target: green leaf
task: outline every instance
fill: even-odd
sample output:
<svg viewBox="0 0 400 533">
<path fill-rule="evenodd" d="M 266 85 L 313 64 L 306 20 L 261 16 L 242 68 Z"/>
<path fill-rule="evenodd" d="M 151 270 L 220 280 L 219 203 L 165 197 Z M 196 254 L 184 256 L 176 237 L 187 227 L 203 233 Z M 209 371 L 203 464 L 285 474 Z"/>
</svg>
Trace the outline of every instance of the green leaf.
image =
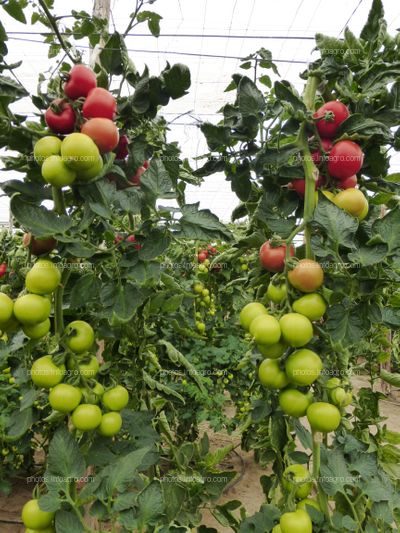
<svg viewBox="0 0 400 533">
<path fill-rule="evenodd" d="M 18 440 L 29 430 L 33 423 L 33 415 L 32 408 L 28 408 L 22 411 L 17 410 L 10 417 L 8 421 L 7 432 L 7 440 Z"/>
<path fill-rule="evenodd" d="M 172 99 L 177 99 L 187 94 L 187 90 L 190 88 L 191 82 L 190 72 L 189 68 L 185 65 L 177 63 L 163 71 L 162 76 L 165 83 L 166 90 L 169 95 Z"/>
<path fill-rule="evenodd" d="M 132 479 L 138 471 L 142 470 L 145 467 L 144 460 L 150 449 L 146 447 L 131 452 L 126 455 L 121 457 L 112 464 L 106 467 L 100 474 L 102 478 L 105 478 L 105 483 L 107 495 L 111 497 L 113 495 L 117 492 L 121 493 L 125 492 L 132 482 Z"/>
<path fill-rule="evenodd" d="M 400 173 L 393 173 L 384 177 L 383 179 L 388 182 L 393 183 L 400 183 Z"/>
<path fill-rule="evenodd" d="M 167 395 L 168 396 L 172 396 L 179 400 L 185 405 L 185 400 L 183 396 L 170 387 L 167 386 L 152 378 L 147 372 L 143 371 L 143 379 L 147 386 L 152 390 L 157 390 Z"/>
<path fill-rule="evenodd" d="M 71 511 L 57 511 L 55 519 L 56 533 L 83 533 L 84 529 L 82 524 L 76 515 Z"/>
<path fill-rule="evenodd" d="M 148 261 L 157 257 L 161 255 L 168 247 L 170 243 L 170 235 L 164 231 L 156 229 L 154 229 L 147 235 L 142 247 L 139 251 L 139 257 L 141 260 Z"/>
<path fill-rule="evenodd" d="M 143 175 L 141 179 L 141 188 L 150 193 L 154 198 L 164 198 L 172 191 L 173 187 L 172 181 L 161 159 L 153 158 L 149 168 Z"/>
<path fill-rule="evenodd" d="M 99 290 L 99 279 L 94 273 L 90 272 L 80 277 L 73 285 L 70 297 L 70 307 L 75 309 L 87 306 L 89 303 L 98 298 Z"/>
<path fill-rule="evenodd" d="M 398 229 L 400 225 L 400 209 L 397 208 L 390 211 L 382 218 L 375 221 L 372 227 L 372 234 L 380 237 L 381 241 L 387 244 L 390 252 L 400 247 L 400 233 Z"/>
<path fill-rule="evenodd" d="M 267 531 L 271 531 L 275 524 L 279 519 L 281 513 L 279 509 L 273 505 L 269 504 L 263 504 L 260 509 L 260 511 L 242 521 L 239 528 L 238 533 L 264 533 Z"/>
<path fill-rule="evenodd" d="M 381 0 L 373 0 L 373 1 L 368 17 L 367 21 L 362 30 L 360 36 L 363 40 L 369 43 L 373 43 L 377 38 L 382 29 L 382 25 L 384 22 L 384 10 L 383 5 Z"/>
<path fill-rule="evenodd" d="M 12 17 L 19 22 L 26 24 L 26 20 L 23 9 L 27 7 L 28 2 L 25 0 L 7 0 L 6 2 L 2 2 L 2 6 L 5 11 Z"/>
<path fill-rule="evenodd" d="M 356 476 L 352 476 L 349 470 L 344 456 L 341 450 L 329 450 L 329 453 L 323 448 L 321 455 L 320 483 L 323 489 L 329 496 L 333 496 L 338 492 L 345 493 L 345 485 L 351 485 L 356 482 Z"/>
<path fill-rule="evenodd" d="M 245 117 L 246 116 L 253 115 L 258 117 L 265 109 L 265 101 L 262 93 L 251 79 L 246 76 L 243 76 L 239 83 L 237 91 L 237 101 L 240 113 Z"/>
<path fill-rule="evenodd" d="M 400 309 L 395 307 L 394 307 L 387 306 L 382 309 L 382 321 L 387 325 L 390 327 L 395 328 L 400 328 Z"/>
<path fill-rule="evenodd" d="M 305 113 L 307 109 L 304 103 L 297 94 L 294 89 L 289 83 L 285 81 L 281 82 L 277 81 L 274 85 L 274 88 L 276 96 L 280 101 L 287 102 L 292 106 L 295 111 L 302 111 Z"/>
<path fill-rule="evenodd" d="M 223 224 L 219 221 L 217 216 L 207 209 L 199 210 L 199 203 L 187 204 L 182 207 L 182 216 L 179 221 L 181 228 L 181 235 L 185 237 L 193 239 L 206 240 L 213 238 L 220 238 L 224 240 L 231 240 L 231 234 Z"/>
<path fill-rule="evenodd" d="M 15 80 L 6 76 L 0 75 L 0 101 L 7 104 L 29 95 L 27 92 L 22 85 Z"/>
<path fill-rule="evenodd" d="M 392 373 L 385 370 L 386 369 L 381 369 L 380 372 L 379 377 L 384 381 L 395 387 L 400 388 L 400 374 L 396 373 Z"/>
<path fill-rule="evenodd" d="M 112 317 L 111 322 L 115 325 L 129 322 L 133 317 L 137 309 L 144 301 L 145 295 L 137 286 L 130 283 L 128 283 L 123 286 L 118 286 L 115 290 L 113 303 L 111 311 L 112 311 Z"/>
<path fill-rule="evenodd" d="M 332 203 L 332 202 L 321 199 L 318 203 L 314 213 L 314 222 L 324 228 L 329 242 L 332 243 L 333 248 L 335 248 L 337 243 L 348 248 L 354 248 L 354 235 L 358 228 L 358 221 L 353 217 Z"/>
<path fill-rule="evenodd" d="M 141 11 L 137 16 L 137 21 L 142 22 L 147 21 L 149 29 L 152 35 L 156 37 L 160 36 L 160 26 L 159 22 L 163 17 L 158 14 L 154 12 L 148 11 Z"/>
<path fill-rule="evenodd" d="M 350 308 L 341 304 L 337 304 L 329 307 L 327 313 L 326 329 L 330 334 L 333 340 L 338 342 L 342 342 L 346 345 L 354 344 L 358 342 L 366 335 L 368 328 L 364 319 L 357 308 Z"/>
<path fill-rule="evenodd" d="M 232 141 L 230 135 L 230 128 L 226 126 L 215 125 L 205 121 L 200 127 L 201 131 L 205 135 L 209 149 L 212 151 L 224 151 L 225 147 L 231 145 Z M 199 174 L 203 176 L 209 175 L 209 171 L 213 173 L 218 170 L 223 170 L 225 166 L 224 161 L 211 159 L 207 161 L 203 168 L 208 172 Z"/>
<path fill-rule="evenodd" d="M 358 249 L 348 254 L 348 258 L 354 263 L 363 266 L 370 266 L 378 263 L 382 261 L 386 256 L 388 252 L 388 247 L 384 244 L 378 244 L 374 246 L 362 246 Z"/>
<path fill-rule="evenodd" d="M 384 124 L 376 120 L 366 117 L 362 114 L 354 113 L 348 117 L 345 121 L 341 123 L 340 128 L 337 135 L 340 136 L 345 133 L 348 135 L 356 135 L 367 137 L 374 135 L 382 135 L 384 138 L 389 140 L 391 137 L 390 129 Z"/>
<path fill-rule="evenodd" d="M 179 365 L 184 367 L 187 371 L 187 373 L 196 383 L 201 391 L 206 395 L 207 392 L 201 379 L 198 371 L 195 366 L 193 366 L 183 354 L 172 345 L 169 341 L 161 339 L 157 344 L 165 346 L 168 356 L 172 362 Z"/>
<path fill-rule="evenodd" d="M 79 479 L 84 475 L 86 466 L 85 461 L 81 453 L 78 445 L 76 441 L 69 431 L 65 428 L 60 428 L 55 433 L 50 443 L 47 459 L 47 467 L 45 475 L 47 488 L 51 489 L 67 491 L 71 480 Z"/>
<path fill-rule="evenodd" d="M 56 239 L 58 234 L 62 234 L 69 230 L 73 224 L 73 219 L 65 215 L 58 215 L 52 211 L 47 210 L 46 208 L 37 206 L 24 201 L 17 195 L 11 199 L 11 210 L 13 215 L 24 228 L 30 231 L 38 238 L 42 238 L 54 236 Z"/>
<path fill-rule="evenodd" d="M 48 512 L 55 512 L 59 510 L 61 508 L 62 502 L 57 493 L 51 492 L 48 493 L 40 497 L 39 502 L 39 506 L 41 510 Z"/>
<path fill-rule="evenodd" d="M 164 501 L 160 483 L 154 480 L 139 494 L 137 499 L 138 509 L 136 519 L 136 526 L 139 531 L 146 529 L 150 526 L 154 526 L 164 512 L 164 506 L 169 503 L 165 502 Z"/>
</svg>

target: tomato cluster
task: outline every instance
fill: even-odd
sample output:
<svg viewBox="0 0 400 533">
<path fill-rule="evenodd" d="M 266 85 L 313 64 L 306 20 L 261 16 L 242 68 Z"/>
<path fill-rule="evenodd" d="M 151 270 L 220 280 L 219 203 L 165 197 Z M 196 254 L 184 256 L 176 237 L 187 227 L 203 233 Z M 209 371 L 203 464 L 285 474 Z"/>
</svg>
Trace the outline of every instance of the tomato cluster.
<svg viewBox="0 0 400 533">
<path fill-rule="evenodd" d="M 205 319 L 206 315 L 211 316 L 215 316 L 216 311 L 215 302 L 215 295 L 210 294 L 210 290 L 205 287 L 203 283 L 197 281 L 193 286 L 193 291 L 195 295 L 195 310 L 196 328 L 201 334 L 205 333 L 206 329 Z"/>
<path fill-rule="evenodd" d="M 329 101 L 321 106 L 313 115 L 318 136 L 310 139 L 311 146 L 317 142 L 319 146 L 311 151 L 311 157 L 314 163 L 318 167 L 320 174 L 315 184 L 315 188 L 324 188 L 323 193 L 339 207 L 360 220 L 364 219 L 368 213 L 368 201 L 362 192 L 356 188 L 358 183 L 357 174 L 361 169 L 363 163 L 364 155 L 358 144 L 349 140 L 340 140 L 335 141 L 335 137 L 339 134 L 341 125 L 350 115 L 348 108 L 341 101 Z M 295 179 L 288 184 L 288 188 L 293 189 L 303 198 L 305 194 L 305 179 Z M 331 185 L 335 189 L 343 189 L 337 194 L 325 189 Z"/>
</svg>

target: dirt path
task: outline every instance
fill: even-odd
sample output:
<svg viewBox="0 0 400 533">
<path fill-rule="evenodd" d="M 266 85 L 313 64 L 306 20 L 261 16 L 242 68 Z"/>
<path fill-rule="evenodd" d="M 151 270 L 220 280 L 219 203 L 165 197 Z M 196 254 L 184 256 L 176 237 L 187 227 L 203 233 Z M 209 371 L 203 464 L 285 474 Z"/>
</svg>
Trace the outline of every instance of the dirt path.
<svg viewBox="0 0 400 533">
<path fill-rule="evenodd" d="M 264 500 L 264 496 L 259 481 L 261 475 L 268 474 L 269 470 L 263 470 L 253 461 L 253 453 L 242 452 L 238 446 L 237 453 L 232 453 L 227 457 L 222 465 L 226 470 L 235 470 L 238 474 L 237 478 L 230 485 L 218 502 L 223 503 L 230 500 L 240 500 L 247 511 L 248 516 L 254 514 L 260 507 Z M 32 487 L 22 480 L 14 485 L 13 494 L 8 497 L 0 496 L 0 533 L 24 533 L 25 529 L 20 522 L 20 514 L 22 506 L 31 496 Z M 381 414 L 389 419 L 386 423 L 389 429 L 400 432 L 400 402 L 386 400 L 380 402 Z M 211 445 L 211 449 L 216 449 L 232 443 L 236 445 L 240 443 L 240 436 L 236 434 L 230 436 L 224 433 L 214 433 L 209 431 L 206 425 L 202 425 L 202 431 L 208 431 Z M 203 515 L 203 523 L 208 526 L 217 529 L 218 533 L 232 533 L 232 529 L 223 527 L 214 519 L 210 512 L 206 511 Z M 363 375 L 352 380 L 355 390 L 368 385 L 367 380 Z M 228 415 L 232 408 L 228 407 Z"/>
</svg>

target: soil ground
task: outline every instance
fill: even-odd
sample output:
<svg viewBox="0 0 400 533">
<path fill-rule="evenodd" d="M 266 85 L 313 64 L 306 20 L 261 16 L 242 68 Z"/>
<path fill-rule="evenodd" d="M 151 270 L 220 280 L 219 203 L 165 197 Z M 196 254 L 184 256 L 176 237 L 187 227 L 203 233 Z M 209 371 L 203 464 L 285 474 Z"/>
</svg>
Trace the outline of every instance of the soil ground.
<svg viewBox="0 0 400 533">
<path fill-rule="evenodd" d="M 230 454 L 221 466 L 225 469 L 238 471 L 238 477 L 230 484 L 218 503 L 222 503 L 231 500 L 240 500 L 247 511 L 248 515 L 254 514 L 260 507 L 263 502 L 264 498 L 259 481 L 261 475 L 269 472 L 266 470 L 262 470 L 259 465 L 254 462 L 252 453 L 246 453 L 237 448 L 237 452 Z M 25 530 L 21 523 L 20 518 L 21 509 L 25 502 L 31 497 L 32 485 L 23 480 L 15 482 L 13 493 L 8 497 L 0 496 L 0 533 L 24 533 Z M 400 431 L 400 403 L 398 397 L 395 401 L 381 401 L 381 414 L 388 418 L 387 423 L 388 428 L 395 431 Z M 213 450 L 231 443 L 237 444 L 241 441 L 239 435 L 231 435 L 209 432 L 210 442 Z M 232 529 L 222 527 L 207 510 L 203 516 L 203 523 L 209 527 L 213 527 L 220 533 L 231 533 Z M 356 389 L 363 386 L 367 386 L 367 379 L 361 376 L 352 381 Z"/>
</svg>

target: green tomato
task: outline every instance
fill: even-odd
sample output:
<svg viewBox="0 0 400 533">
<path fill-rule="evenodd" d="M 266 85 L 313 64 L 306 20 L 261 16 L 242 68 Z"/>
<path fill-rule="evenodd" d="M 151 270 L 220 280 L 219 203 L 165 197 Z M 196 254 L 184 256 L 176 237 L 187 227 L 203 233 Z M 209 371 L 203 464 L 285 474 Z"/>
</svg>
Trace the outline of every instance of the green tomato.
<svg viewBox="0 0 400 533">
<path fill-rule="evenodd" d="M 247 271 L 249 267 L 248 268 L 248 264 L 242 264 L 241 266 L 241 270 L 243 271 Z"/>
<path fill-rule="evenodd" d="M 208 289 L 203 289 L 202 292 L 202 296 L 204 297 L 209 296 L 210 293 Z"/>
<path fill-rule="evenodd" d="M 110 412 L 103 415 L 98 430 L 101 435 L 107 437 L 111 437 L 117 434 L 120 430 L 122 426 L 122 418 L 119 412 Z"/>
<path fill-rule="evenodd" d="M 268 314 L 267 310 L 261 303 L 257 302 L 253 302 L 248 304 L 241 310 L 239 319 L 241 325 L 245 330 L 249 331 L 250 326 L 252 321 L 258 316 L 262 314 Z"/>
<path fill-rule="evenodd" d="M 273 528 L 271 533 L 282 533 L 282 532 L 281 528 L 279 524 L 275 525 L 277 526 L 273 526 L 275 527 Z"/>
<path fill-rule="evenodd" d="M 36 142 L 34 146 L 34 158 L 36 162 L 41 166 L 45 160 L 52 155 L 59 155 L 61 148 L 61 141 L 58 137 L 52 136 L 45 136 Z"/>
<path fill-rule="evenodd" d="M 280 367 L 278 361 L 273 359 L 264 359 L 261 363 L 258 370 L 258 376 L 260 381 L 263 386 L 269 389 L 281 389 L 287 386 L 289 382 L 287 377 L 284 371 Z"/>
<path fill-rule="evenodd" d="M 288 512 L 283 514 L 280 519 L 280 525 L 282 533 L 312 533 L 312 523 L 310 518 L 307 512 L 302 509 L 299 509 L 293 512 Z"/>
<path fill-rule="evenodd" d="M 80 320 L 76 320 L 67 325 L 64 332 L 68 335 L 66 342 L 69 349 L 75 353 L 82 353 L 89 350 L 92 346 L 95 338 L 93 328 L 87 322 Z"/>
<path fill-rule="evenodd" d="M 266 314 L 261 315 L 256 317 L 251 323 L 250 328 L 250 332 L 254 339 L 257 344 L 266 345 L 273 345 L 279 342 L 281 335 L 281 329 L 278 320 L 274 317 L 270 315 Z"/>
<path fill-rule="evenodd" d="M 126 407 L 129 401 L 129 394 L 126 388 L 120 385 L 113 388 L 108 390 L 103 394 L 102 401 L 103 405 L 110 411 L 120 411 Z"/>
<path fill-rule="evenodd" d="M 55 513 L 51 512 L 46 512 L 41 510 L 37 499 L 33 499 L 26 502 L 22 510 L 22 520 L 24 525 L 28 528 L 40 530 L 50 527 L 54 519 Z"/>
<path fill-rule="evenodd" d="M 56 530 L 53 528 L 55 527 L 48 527 L 50 528 L 40 529 L 40 530 L 28 528 L 25 529 L 25 533 L 56 533 Z"/>
<path fill-rule="evenodd" d="M 307 409 L 311 402 L 312 396 L 305 394 L 300 391 L 292 388 L 288 388 L 280 392 L 279 397 L 279 403 L 281 408 L 285 414 L 292 416 L 297 418 L 305 416 Z"/>
<path fill-rule="evenodd" d="M 202 322 L 196 322 L 196 327 L 197 329 L 200 333 L 204 333 L 206 329 L 206 327 L 204 323 Z"/>
<path fill-rule="evenodd" d="M 315 402 L 310 405 L 307 410 L 307 417 L 313 431 L 317 432 L 328 433 L 335 430 L 339 427 L 341 420 L 341 415 L 336 406 L 326 402 Z"/>
<path fill-rule="evenodd" d="M 210 296 L 205 296 L 203 299 L 203 300 L 208 306 L 211 302 L 211 300 Z"/>
<path fill-rule="evenodd" d="M 286 373 L 291 383 L 301 386 L 307 386 L 312 384 L 318 378 L 323 367 L 320 357 L 314 352 L 308 349 L 300 349 L 291 354 L 286 361 L 285 368 Z"/>
<path fill-rule="evenodd" d="M 14 303 L 12 299 L 4 293 L 0 293 L 0 326 L 4 325 L 11 319 L 13 315 L 13 311 Z"/>
<path fill-rule="evenodd" d="M 61 154 L 67 166 L 74 170 L 78 171 L 86 170 L 93 166 L 97 162 L 100 155 L 99 151 L 96 145 L 90 137 L 82 133 L 72 133 L 65 138 L 62 142 L 61 149 Z"/>
<path fill-rule="evenodd" d="M 292 307 L 295 312 L 305 316 L 312 321 L 320 320 L 326 312 L 327 306 L 326 302 L 320 294 L 316 293 L 311 293 L 301 297 L 298 300 L 294 301 Z"/>
<path fill-rule="evenodd" d="M 79 363 L 79 371 L 82 376 L 86 378 L 93 378 L 98 374 L 100 366 L 98 361 L 96 357 L 95 356 L 91 356 L 89 361 L 87 363 L 81 362 L 83 363 Z"/>
<path fill-rule="evenodd" d="M 76 172 L 64 163 L 63 158 L 59 155 L 51 155 L 43 162 L 41 171 L 43 179 L 48 183 L 58 188 L 71 185 L 75 181 L 76 177 Z"/>
<path fill-rule="evenodd" d="M 45 336 L 50 330 L 51 324 L 50 319 L 46 319 L 46 320 L 40 323 L 32 325 L 24 325 L 22 329 L 25 335 L 31 339 L 37 340 Z"/>
<path fill-rule="evenodd" d="M 82 397 L 82 393 L 79 388 L 73 386 L 69 384 L 60 383 L 51 390 L 49 394 L 49 401 L 50 405 L 54 410 L 59 411 L 63 413 L 68 413 L 72 411 L 80 404 Z"/>
<path fill-rule="evenodd" d="M 25 284 L 28 291 L 35 294 L 44 295 L 54 292 L 61 282 L 61 274 L 58 268 L 52 261 L 45 259 L 39 259 L 26 275 Z"/>
<path fill-rule="evenodd" d="M 264 345 L 258 344 L 257 347 L 260 352 L 265 358 L 276 359 L 281 357 L 285 352 L 287 348 L 286 344 L 282 342 L 278 342 L 278 343 L 271 345 Z"/>
<path fill-rule="evenodd" d="M 95 385 L 92 389 L 92 392 L 97 396 L 102 396 L 104 393 L 104 388 L 102 384 L 98 382 L 97 381 Z"/>
<path fill-rule="evenodd" d="M 34 294 L 27 294 L 18 298 L 17 299 L 14 304 L 14 315 L 17 320 L 24 325 L 33 325 L 44 321 L 49 318 L 51 308 L 51 304 L 49 300 L 42 296 Z"/>
<path fill-rule="evenodd" d="M 199 283 L 195 283 L 193 287 L 194 292 L 198 294 L 202 294 L 203 288 L 204 288 L 203 284 Z"/>
<path fill-rule="evenodd" d="M 313 485 L 312 481 L 310 481 L 310 474 L 307 468 L 301 464 L 294 464 L 287 467 L 284 471 L 283 476 L 282 483 L 285 489 L 289 492 L 296 487 L 294 494 L 296 498 L 304 499 L 309 495 L 312 489 Z"/>
<path fill-rule="evenodd" d="M 274 303 L 278 304 L 280 303 L 286 298 L 287 294 L 287 290 L 286 283 L 283 283 L 279 285 L 279 286 L 272 283 L 269 283 L 266 295 L 268 299 Z"/>
<path fill-rule="evenodd" d="M 330 391 L 340 386 L 341 386 L 341 381 L 339 378 L 335 377 L 328 379 L 325 385 L 328 390 L 329 391 Z"/>
<path fill-rule="evenodd" d="M 281 317 L 279 322 L 283 338 L 291 347 L 301 347 L 308 343 L 313 338 L 313 329 L 312 324 L 308 318 L 298 313 L 287 313 Z"/>
<path fill-rule="evenodd" d="M 75 428 L 82 431 L 88 431 L 96 429 L 100 425 L 102 418 L 102 414 L 101 410 L 97 405 L 89 404 L 80 404 L 73 412 L 71 418 L 72 423 Z"/>
<path fill-rule="evenodd" d="M 95 164 L 90 167 L 87 169 L 83 169 L 78 172 L 78 177 L 77 179 L 81 181 L 87 182 L 96 177 L 100 174 L 103 168 L 103 160 L 101 156 L 99 154 L 99 157 Z"/>
<path fill-rule="evenodd" d="M 31 378 L 34 384 L 39 387 L 48 388 L 54 387 L 60 383 L 64 377 L 66 371 L 64 365 L 59 366 L 55 365 L 50 355 L 47 355 L 35 360 L 31 368 Z"/>
<path fill-rule="evenodd" d="M 330 396 L 331 399 L 334 404 L 340 407 L 345 407 L 349 405 L 352 401 L 352 395 L 350 392 L 346 392 L 344 388 L 341 387 L 337 387 L 331 391 Z"/>
</svg>

